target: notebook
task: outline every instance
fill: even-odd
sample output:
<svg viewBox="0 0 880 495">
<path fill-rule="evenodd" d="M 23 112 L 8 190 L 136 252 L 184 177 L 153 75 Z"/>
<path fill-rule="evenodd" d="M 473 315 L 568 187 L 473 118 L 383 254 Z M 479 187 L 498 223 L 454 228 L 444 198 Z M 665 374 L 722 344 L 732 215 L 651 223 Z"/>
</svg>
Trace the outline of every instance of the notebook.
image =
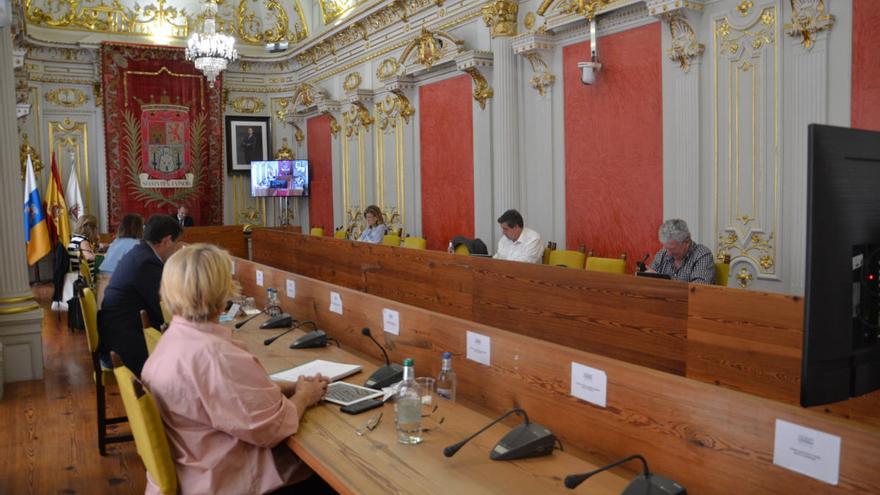
<svg viewBox="0 0 880 495">
<path fill-rule="evenodd" d="M 359 372 L 362 368 L 360 365 L 340 363 L 318 359 L 306 363 L 299 366 L 275 373 L 269 376 L 275 380 L 282 380 L 294 382 L 301 376 L 312 376 L 318 374 L 329 377 L 331 382 L 344 378 Z"/>
</svg>

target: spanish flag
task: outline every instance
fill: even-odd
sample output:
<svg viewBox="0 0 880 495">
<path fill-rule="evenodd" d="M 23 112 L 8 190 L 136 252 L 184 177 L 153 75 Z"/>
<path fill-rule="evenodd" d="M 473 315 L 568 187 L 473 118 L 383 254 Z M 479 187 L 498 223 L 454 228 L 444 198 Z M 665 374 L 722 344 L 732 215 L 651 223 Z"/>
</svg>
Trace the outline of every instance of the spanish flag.
<svg viewBox="0 0 880 495">
<path fill-rule="evenodd" d="M 23 208 L 25 235 L 27 250 L 28 264 L 33 265 L 42 258 L 50 253 L 51 247 L 46 218 L 42 206 L 31 159 L 28 154 Z"/>
<path fill-rule="evenodd" d="M 66 247 L 70 243 L 71 234 L 70 221 L 66 204 L 65 199 L 62 193 L 61 180 L 57 167 L 55 157 L 53 152 L 51 163 L 51 173 L 46 195 L 46 214 L 50 231 L 50 236 L 53 243 L 60 242 Z"/>
</svg>

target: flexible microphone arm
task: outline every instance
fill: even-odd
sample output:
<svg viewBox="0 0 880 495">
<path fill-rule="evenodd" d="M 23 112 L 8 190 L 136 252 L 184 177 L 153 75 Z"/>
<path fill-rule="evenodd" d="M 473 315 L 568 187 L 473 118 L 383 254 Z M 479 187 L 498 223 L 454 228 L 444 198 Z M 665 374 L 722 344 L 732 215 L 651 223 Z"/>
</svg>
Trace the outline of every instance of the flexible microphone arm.
<svg viewBox="0 0 880 495">
<path fill-rule="evenodd" d="M 651 474 L 646 461 L 643 456 L 636 454 L 627 457 L 605 466 L 586 473 L 566 476 L 564 482 L 565 486 L 570 489 L 574 489 L 587 479 L 596 474 L 607 470 L 634 459 L 640 459 L 644 468 L 644 473 L 645 478 L 650 478 Z"/>
<path fill-rule="evenodd" d="M 443 452 L 445 457 L 452 457 L 458 450 L 472 439 L 507 417 L 514 413 L 520 414 L 524 419 L 526 425 L 530 424 L 527 414 L 522 408 L 514 408 L 494 420 L 472 435 L 457 443 L 444 448 Z"/>
<path fill-rule="evenodd" d="M 651 253 L 646 253 L 644 257 L 641 261 L 637 262 L 636 264 L 638 268 L 639 272 L 643 272 L 647 271 L 647 267 L 645 263 L 648 258 L 649 258 L 650 254 Z"/>
<path fill-rule="evenodd" d="M 235 325 L 235 329 L 239 329 L 246 324 L 261 314 L 265 313 L 264 312 L 264 311 L 260 309 L 258 313 L 253 315 L 245 320 L 240 322 Z"/>
<path fill-rule="evenodd" d="M 385 359 L 386 366 L 390 366 L 391 363 L 388 355 L 384 347 L 372 336 L 369 328 L 365 327 L 361 331 L 363 335 L 368 337 L 379 347 L 383 354 Z"/>
<path fill-rule="evenodd" d="M 308 323 L 315 325 L 313 321 L 307 320 L 306 321 L 300 322 L 292 326 L 283 332 L 277 335 L 264 340 L 264 345 L 267 346 L 271 344 L 278 339 L 303 325 L 303 324 Z"/>
</svg>

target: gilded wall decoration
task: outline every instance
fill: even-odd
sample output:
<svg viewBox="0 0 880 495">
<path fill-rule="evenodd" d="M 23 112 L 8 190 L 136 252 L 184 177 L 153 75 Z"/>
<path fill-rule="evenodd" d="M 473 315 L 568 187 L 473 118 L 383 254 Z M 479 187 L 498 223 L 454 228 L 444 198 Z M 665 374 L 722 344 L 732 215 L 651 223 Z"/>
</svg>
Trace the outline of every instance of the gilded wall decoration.
<svg viewBox="0 0 880 495">
<path fill-rule="evenodd" d="M 292 2 L 296 16 L 292 26 L 287 12 L 278 0 L 264 0 L 260 10 L 263 14 L 258 16 L 256 12 L 248 9 L 250 3 L 256 3 L 256 0 L 240 0 L 235 19 L 238 38 L 244 42 L 259 44 L 286 41 L 296 42 L 306 38 L 308 33 L 304 15 L 299 1 Z M 270 25 L 264 29 L 265 24 Z"/>
<path fill-rule="evenodd" d="M 524 26 L 527 31 L 532 30 L 535 25 L 536 17 L 534 12 L 528 12 L 525 16 L 523 22 Z"/>
<path fill-rule="evenodd" d="M 545 96 L 546 90 L 555 83 L 555 75 L 551 72 L 549 67 L 537 52 L 532 52 L 525 55 L 531 66 L 533 75 L 529 82 L 532 87 L 537 90 L 540 96 Z"/>
<path fill-rule="evenodd" d="M 736 8 L 742 17 L 747 17 L 749 14 L 754 4 L 752 0 L 741 0 L 739 4 Z"/>
<path fill-rule="evenodd" d="M 260 113 L 265 108 L 265 104 L 262 99 L 251 96 L 240 96 L 232 99 L 229 103 L 235 112 L 243 114 L 253 114 Z"/>
<path fill-rule="evenodd" d="M 670 48 L 666 51 L 669 59 L 677 63 L 684 72 L 688 72 L 690 68 L 691 62 L 701 56 L 705 50 L 705 46 L 697 41 L 696 34 L 690 25 L 685 15 L 678 10 L 661 15 L 662 19 L 666 21 L 670 30 L 671 41 Z"/>
<path fill-rule="evenodd" d="M 376 103 L 376 120 L 381 130 L 393 129 L 397 127 L 398 123 L 398 116 L 407 125 L 410 119 L 415 113 L 415 109 L 406 96 L 399 92 L 393 92 L 390 94 L 386 95 L 385 99 Z"/>
<path fill-rule="evenodd" d="M 834 15 L 826 14 L 825 0 L 790 0 L 792 11 L 792 15 L 791 22 L 785 24 L 785 31 L 791 37 L 801 39 L 801 43 L 805 49 L 809 50 L 813 46 L 818 33 L 829 30 L 833 27 L 836 19 Z"/>
<path fill-rule="evenodd" d="M 79 89 L 75 88 L 55 88 L 45 93 L 44 97 L 46 101 L 55 105 L 67 108 L 75 108 L 83 105 L 88 101 L 88 97 L 86 93 Z"/>
<path fill-rule="evenodd" d="M 620 3 L 625 0 L 544 0 L 537 9 L 537 14 L 544 16 L 549 7 L 555 2 L 557 2 L 553 13 L 564 15 L 570 15 L 575 14 L 585 17 L 588 21 L 592 21 L 595 16 L 617 3 Z"/>
<path fill-rule="evenodd" d="M 437 31 L 433 32 L 423 27 L 420 34 L 409 43 L 404 49 L 398 60 L 398 64 L 405 67 L 409 62 L 420 65 L 429 70 L 432 65 L 447 55 L 454 52 L 461 52 L 463 49 L 464 41 L 457 39 L 442 31 Z M 447 40 L 449 43 L 442 41 Z"/>
<path fill-rule="evenodd" d="M 50 151 L 54 153 L 60 170 L 68 169 L 74 171 L 85 195 L 84 199 L 86 212 L 90 212 L 90 196 L 91 190 L 89 164 L 89 147 L 88 126 L 86 122 L 75 122 L 66 117 L 62 122 L 54 121 L 48 121 L 48 135 Z"/>
<path fill-rule="evenodd" d="M 400 68 L 400 65 L 395 58 L 390 57 L 383 60 L 379 65 L 376 71 L 376 76 L 378 80 L 383 82 L 397 75 Z"/>
<path fill-rule="evenodd" d="M 294 107 L 293 100 L 289 98 L 271 98 L 271 104 L 275 118 L 283 123 L 286 123 L 287 117 L 293 114 L 293 109 Z"/>
<path fill-rule="evenodd" d="M 282 145 L 279 149 L 275 151 L 274 156 L 274 160 L 294 160 L 294 155 L 293 151 L 289 146 L 287 137 L 282 137 Z M 299 129 L 298 127 L 295 128 Z"/>
<path fill-rule="evenodd" d="M 358 72 L 352 72 L 347 75 L 344 80 L 343 85 L 343 89 L 347 92 L 351 92 L 357 90 L 361 86 L 362 80 L 362 75 Z"/>
<path fill-rule="evenodd" d="M 20 168 L 21 172 L 20 177 L 22 181 L 25 179 L 27 160 L 28 156 L 30 156 L 36 177 L 40 177 L 40 174 L 44 167 L 38 151 L 29 143 L 28 134 L 22 134 L 22 143 L 20 147 Z"/>
<path fill-rule="evenodd" d="M 329 112 L 324 112 L 323 114 L 329 116 L 329 124 L 331 135 L 335 138 L 341 130 L 341 126 L 338 123 L 335 117 Z"/>
<path fill-rule="evenodd" d="M 473 83 L 473 97 L 480 104 L 481 109 L 485 109 L 486 100 L 494 96 L 494 92 L 483 75 L 474 67 L 470 67 L 464 70 L 471 76 Z"/>
<path fill-rule="evenodd" d="M 405 224 L 405 175 L 404 126 L 410 123 L 410 118 L 415 114 L 415 110 L 406 96 L 401 91 L 395 91 L 385 97 L 384 101 L 377 101 L 375 113 L 377 126 L 383 131 L 375 133 L 376 169 L 376 193 L 377 201 L 389 217 L 386 221 L 390 228 L 396 229 Z M 390 205 L 386 203 L 385 190 L 386 136 L 393 139 L 395 174 L 395 191 L 396 205 Z"/>
<path fill-rule="evenodd" d="M 482 7 L 481 12 L 484 23 L 490 28 L 490 34 L 492 38 L 499 37 L 509 37 L 517 35 L 517 25 L 518 3 L 513 0 L 490 0 L 487 4 Z"/>
<path fill-rule="evenodd" d="M 367 108 L 360 102 L 353 102 L 349 110 L 343 113 L 343 123 L 346 137 L 350 137 L 359 135 L 363 132 L 367 131 L 374 121 Z"/>
<path fill-rule="evenodd" d="M 330 23 L 349 13 L 359 5 L 362 4 L 364 0 L 318 0 L 321 12 L 323 22 L 325 25 Z"/>
<path fill-rule="evenodd" d="M 730 12 L 734 16 L 715 19 L 713 34 L 713 115 L 714 221 L 717 229 L 716 252 L 719 257 L 730 255 L 734 265 L 739 265 L 739 284 L 750 284 L 753 278 L 777 279 L 777 254 L 776 237 L 780 216 L 779 178 L 781 173 L 779 152 L 780 60 L 778 39 L 779 21 L 775 6 L 763 7 L 757 17 L 740 27 L 733 21 L 740 17 L 735 8 Z"/>
</svg>

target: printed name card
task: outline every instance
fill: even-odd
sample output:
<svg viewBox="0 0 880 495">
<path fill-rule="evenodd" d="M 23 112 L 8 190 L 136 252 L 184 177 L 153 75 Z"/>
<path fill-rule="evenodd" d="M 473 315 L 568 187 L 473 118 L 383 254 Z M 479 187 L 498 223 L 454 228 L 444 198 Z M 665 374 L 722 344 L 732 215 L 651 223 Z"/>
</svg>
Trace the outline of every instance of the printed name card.
<svg viewBox="0 0 880 495">
<path fill-rule="evenodd" d="M 834 485 L 838 484 L 841 441 L 839 436 L 829 434 L 782 420 L 777 419 L 776 423 L 773 462 L 777 465 L 796 472 Z"/>
<path fill-rule="evenodd" d="M 338 292 L 330 291 L 330 305 L 329 310 L 340 315 L 344 314 L 343 313 L 343 305 L 341 296 Z"/>
<path fill-rule="evenodd" d="M 235 261 L 232 261 L 231 264 L 231 274 L 234 275 L 235 275 Z"/>
<path fill-rule="evenodd" d="M 286 282 L 286 294 L 288 298 L 293 299 L 296 297 L 296 285 L 294 280 L 287 279 Z"/>
<path fill-rule="evenodd" d="M 261 287 L 264 285 L 264 281 L 263 272 L 262 270 L 256 270 L 256 284 Z"/>
<path fill-rule="evenodd" d="M 391 309 L 383 308 L 383 321 L 384 331 L 398 336 L 400 331 L 399 326 L 399 312 Z"/>
<path fill-rule="evenodd" d="M 487 336 L 473 332 L 467 330 L 467 359 L 474 361 L 487 366 L 491 365 L 490 359 L 491 357 L 491 338 Z"/>
<path fill-rule="evenodd" d="M 604 371 L 581 364 L 573 362 L 571 364 L 571 395 L 578 398 L 601 407 L 606 407 L 607 391 L 607 376 Z"/>
</svg>

